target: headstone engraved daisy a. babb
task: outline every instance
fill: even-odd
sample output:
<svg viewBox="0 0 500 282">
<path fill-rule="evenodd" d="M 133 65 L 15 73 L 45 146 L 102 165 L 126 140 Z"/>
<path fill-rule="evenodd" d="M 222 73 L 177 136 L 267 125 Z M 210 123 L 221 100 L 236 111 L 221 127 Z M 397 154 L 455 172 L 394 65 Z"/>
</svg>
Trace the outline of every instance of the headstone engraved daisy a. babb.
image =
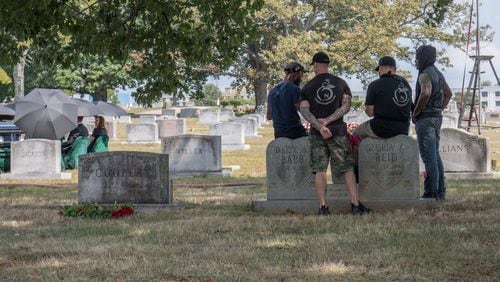
<svg viewBox="0 0 500 282">
<path fill-rule="evenodd" d="M 312 199 L 316 198 L 316 194 L 314 186 L 314 177 L 310 165 L 310 146 L 309 137 L 303 137 L 295 140 L 284 138 L 279 138 L 272 141 L 267 147 L 266 156 L 267 196 L 267 200 L 300 199 Z"/>
<path fill-rule="evenodd" d="M 172 191 L 169 185 L 168 162 L 168 155 L 155 153 L 137 152 L 106 152 L 83 155 L 80 158 L 78 188 L 78 203 L 94 203 L 103 204 L 126 203 L 148 205 L 167 205 L 172 203 Z"/>
</svg>

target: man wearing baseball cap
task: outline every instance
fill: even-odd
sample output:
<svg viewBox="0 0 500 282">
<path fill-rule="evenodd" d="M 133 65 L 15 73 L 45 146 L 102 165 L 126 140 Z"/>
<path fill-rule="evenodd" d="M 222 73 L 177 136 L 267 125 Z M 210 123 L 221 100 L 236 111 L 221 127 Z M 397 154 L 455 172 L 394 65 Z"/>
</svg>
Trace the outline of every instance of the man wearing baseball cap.
<svg viewBox="0 0 500 282">
<path fill-rule="evenodd" d="M 268 120 L 273 120 L 273 125 L 275 138 L 284 137 L 294 139 L 302 137 L 307 135 L 298 113 L 300 100 L 300 90 L 299 86 L 305 71 L 303 66 L 296 62 L 293 62 L 286 65 L 284 69 L 285 73 L 285 77 L 284 81 L 273 88 L 268 95 L 268 104 L 266 116 Z"/>
<path fill-rule="evenodd" d="M 358 196 L 354 171 L 354 164 L 351 147 L 347 135 L 346 124 L 343 120 L 343 115 L 349 111 L 351 106 L 351 91 L 346 82 L 342 79 L 329 73 L 328 68 L 330 60 L 327 54 L 323 52 L 317 52 L 312 59 L 312 64 L 316 76 L 302 88 L 300 108 L 302 115 L 311 125 L 311 164 L 312 170 L 315 175 L 315 184 L 320 204 L 319 215 L 326 215 L 330 214 L 326 199 L 326 171 L 330 163 L 335 172 L 343 175 L 351 200 L 351 214 L 361 214 L 371 211 L 358 201 Z"/>
<path fill-rule="evenodd" d="M 370 117 L 374 118 L 359 125 L 354 133 L 360 140 L 367 137 L 378 138 L 390 138 L 401 134 L 408 135 L 410 124 L 412 91 L 406 79 L 396 74 L 397 69 L 395 59 L 390 56 L 384 56 L 379 60 L 378 65 L 375 69 L 379 74 L 379 78 L 371 83 L 368 87 L 365 103 L 365 113 Z"/>
</svg>

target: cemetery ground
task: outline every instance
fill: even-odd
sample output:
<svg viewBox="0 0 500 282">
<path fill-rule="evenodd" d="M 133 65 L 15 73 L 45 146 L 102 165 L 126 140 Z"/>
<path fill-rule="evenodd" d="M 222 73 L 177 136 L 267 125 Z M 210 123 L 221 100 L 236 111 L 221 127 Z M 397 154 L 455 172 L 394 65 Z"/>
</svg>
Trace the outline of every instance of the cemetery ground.
<svg viewBox="0 0 500 282">
<path fill-rule="evenodd" d="M 500 275 L 500 180 L 448 181 L 447 201 L 431 209 L 395 211 L 358 216 L 338 213 L 328 217 L 296 214 L 268 215 L 252 211 L 251 201 L 265 198 L 265 147 L 272 139 L 272 128 L 267 124 L 264 129 L 258 129 L 263 138 L 246 140 L 252 147 L 246 151 L 223 152 L 222 165 L 241 165 L 230 178 L 190 178 L 174 180 L 174 202 L 185 204 L 185 209 L 144 214 L 138 214 L 120 219 L 91 219 L 58 216 L 58 206 L 77 202 L 77 170 L 72 171 L 72 180 L 23 182 L 3 179 L 0 188 L 0 281 L 21 280 L 205 280 L 282 280 L 286 281 L 347 280 L 465 280 L 496 281 Z M 160 145 L 122 145 L 123 138 L 110 142 L 110 151 L 122 150 L 160 152 Z M 492 144 L 492 159 L 499 161 L 500 133 L 490 130 L 483 135 L 489 136 Z M 197 124 L 194 119 L 188 121 L 187 133 L 208 133 L 208 127 Z M 120 124 L 119 137 L 124 137 L 124 126 Z M 219 187 L 237 182 L 239 187 Z M 200 188 L 201 183 L 208 187 Z"/>
</svg>

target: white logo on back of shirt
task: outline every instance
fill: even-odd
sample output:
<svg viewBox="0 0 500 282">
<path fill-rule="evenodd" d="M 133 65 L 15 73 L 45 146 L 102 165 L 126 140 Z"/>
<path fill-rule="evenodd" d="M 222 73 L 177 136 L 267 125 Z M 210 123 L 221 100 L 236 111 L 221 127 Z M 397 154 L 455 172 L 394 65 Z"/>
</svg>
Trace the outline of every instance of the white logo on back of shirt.
<svg viewBox="0 0 500 282">
<path fill-rule="evenodd" d="M 325 79 L 325 81 L 323 82 L 321 87 L 317 90 L 315 98 L 315 102 L 322 105 L 327 105 L 331 103 L 335 100 L 336 96 L 333 91 L 335 87 L 335 85 L 331 84 L 329 79 Z"/>
<path fill-rule="evenodd" d="M 410 100 L 409 89 L 404 84 L 400 84 L 396 90 L 394 92 L 393 101 L 397 106 L 402 107 L 406 106 L 409 102 Z"/>
</svg>

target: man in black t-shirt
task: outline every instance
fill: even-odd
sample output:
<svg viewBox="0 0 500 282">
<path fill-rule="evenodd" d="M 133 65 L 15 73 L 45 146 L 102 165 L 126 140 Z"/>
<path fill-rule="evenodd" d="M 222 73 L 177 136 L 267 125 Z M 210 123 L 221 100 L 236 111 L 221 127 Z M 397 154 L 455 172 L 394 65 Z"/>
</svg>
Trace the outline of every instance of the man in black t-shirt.
<svg viewBox="0 0 500 282">
<path fill-rule="evenodd" d="M 351 199 L 351 210 L 353 214 L 360 214 L 371 211 L 359 202 L 357 193 L 355 176 L 353 170 L 353 161 L 351 149 L 347 134 L 346 125 L 343 120 L 343 115 L 350 110 L 351 102 L 351 91 L 346 82 L 340 78 L 329 73 L 328 68 L 330 61 L 328 55 L 322 52 L 318 52 L 313 56 L 312 65 L 316 76 L 304 86 L 301 92 L 301 99 L 300 108 L 302 115 L 311 125 L 311 162 L 312 170 L 315 175 L 315 184 L 320 203 L 319 215 L 329 215 L 329 210 L 326 201 L 326 171 L 330 162 L 335 172 L 343 174 Z"/>
<path fill-rule="evenodd" d="M 361 124 L 354 132 L 360 141 L 366 137 L 381 138 L 390 138 L 401 134 L 408 135 L 408 130 L 410 125 L 411 109 L 411 96 L 412 98 L 411 88 L 406 80 L 402 77 L 396 74 L 396 60 L 388 55 L 379 60 L 378 67 L 374 70 L 378 71 L 380 78 L 372 82 L 368 87 L 365 105 L 365 113 L 370 117 L 374 118 Z"/>
</svg>

